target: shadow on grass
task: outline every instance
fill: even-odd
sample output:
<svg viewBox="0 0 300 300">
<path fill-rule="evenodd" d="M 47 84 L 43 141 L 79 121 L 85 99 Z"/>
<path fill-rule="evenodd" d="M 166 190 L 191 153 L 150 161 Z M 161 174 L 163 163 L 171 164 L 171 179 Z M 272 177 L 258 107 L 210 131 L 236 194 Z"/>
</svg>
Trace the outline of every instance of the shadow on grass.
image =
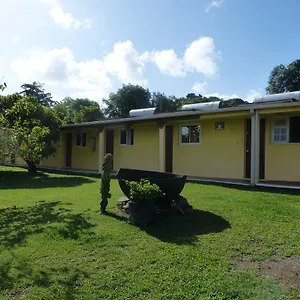
<svg viewBox="0 0 300 300">
<path fill-rule="evenodd" d="M 90 276 L 84 271 L 77 268 L 73 269 L 65 267 L 55 268 L 47 268 L 43 267 L 43 271 L 39 266 L 27 262 L 19 257 L 16 257 L 11 254 L 5 258 L 7 259 L 0 261 L 0 292 L 4 293 L 11 298 L 21 298 L 26 295 L 28 291 L 28 287 L 40 287 L 47 288 L 52 296 L 55 296 L 55 291 L 59 291 L 58 296 L 63 296 L 63 299 L 75 299 L 77 288 L 82 284 L 82 280 Z M 23 284 L 20 286 L 20 281 Z"/>
<path fill-rule="evenodd" d="M 214 186 L 219 186 L 225 188 L 227 188 L 233 190 L 243 191 L 260 192 L 265 192 L 274 194 L 295 195 L 295 196 L 300 195 L 300 190 L 284 188 L 272 187 L 262 187 L 258 186 L 254 187 L 249 185 L 250 186 L 237 185 L 225 183 L 203 182 L 199 182 L 191 181 L 188 183 L 193 184 L 199 185 Z"/>
<path fill-rule="evenodd" d="M 60 203 L 59 201 L 51 202 L 40 201 L 37 205 L 25 208 L 21 207 L 11 207 L 0 210 L 0 246 L 8 247 L 12 247 L 21 243 L 29 236 L 43 232 L 48 229 L 50 229 L 56 233 L 50 225 L 55 224 L 58 234 L 64 238 L 77 239 L 80 233 L 84 230 L 95 226 L 88 221 L 87 221 L 82 214 L 72 214 L 69 210 L 62 207 L 57 207 Z"/>
<path fill-rule="evenodd" d="M 203 211 L 195 209 L 194 210 L 192 215 L 184 216 L 172 215 L 161 220 L 157 220 L 152 226 L 148 226 L 143 228 L 148 234 L 157 238 L 164 242 L 173 243 L 181 245 L 192 245 L 196 244 L 198 240 L 198 236 L 211 233 L 216 233 L 221 232 L 226 229 L 231 228 L 230 223 L 222 217 L 208 211 Z"/>
<path fill-rule="evenodd" d="M 148 234 L 164 242 L 172 243 L 180 245 L 195 245 L 198 241 L 198 236 L 211 233 L 216 233 L 221 232 L 226 229 L 231 228 L 230 223 L 222 217 L 210 212 L 194 209 L 193 214 L 191 215 L 182 216 L 174 212 L 168 215 L 170 216 L 165 215 L 161 217 L 158 216 L 153 224 L 145 226 L 139 228 Z M 124 217 L 112 212 L 107 212 L 107 215 L 121 221 L 125 221 L 129 222 L 128 218 Z"/>
<path fill-rule="evenodd" d="M 43 188 L 66 187 L 73 187 L 92 182 L 94 182 L 90 179 L 78 176 L 56 176 L 54 175 L 50 176 L 47 174 L 40 172 L 35 173 L 37 174 L 31 174 L 26 171 L 8 171 L 0 171 L 0 189 L 39 189 Z"/>
</svg>

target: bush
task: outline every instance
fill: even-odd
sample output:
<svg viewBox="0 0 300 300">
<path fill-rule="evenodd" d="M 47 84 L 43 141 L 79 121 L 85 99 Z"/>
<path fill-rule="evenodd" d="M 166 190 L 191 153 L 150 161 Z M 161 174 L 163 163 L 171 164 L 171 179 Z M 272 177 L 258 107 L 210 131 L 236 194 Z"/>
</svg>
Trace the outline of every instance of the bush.
<svg viewBox="0 0 300 300">
<path fill-rule="evenodd" d="M 162 192 L 159 187 L 155 184 L 151 184 L 149 180 L 143 179 L 141 179 L 140 182 L 130 181 L 126 181 L 126 183 L 130 190 L 130 200 L 137 203 L 150 202 L 154 199 L 162 195 Z"/>
</svg>

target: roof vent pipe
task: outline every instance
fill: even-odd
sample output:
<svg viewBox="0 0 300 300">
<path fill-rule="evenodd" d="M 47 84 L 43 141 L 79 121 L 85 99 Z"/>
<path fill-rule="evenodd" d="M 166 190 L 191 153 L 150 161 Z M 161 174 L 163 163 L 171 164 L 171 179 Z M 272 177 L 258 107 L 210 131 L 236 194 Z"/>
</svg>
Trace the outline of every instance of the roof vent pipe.
<svg viewBox="0 0 300 300">
<path fill-rule="evenodd" d="M 197 111 L 197 110 L 202 111 L 213 110 L 218 109 L 221 101 L 215 101 L 213 102 L 205 102 L 201 103 L 187 104 L 182 106 L 182 110 L 185 111 L 190 111 L 188 110 Z"/>
<path fill-rule="evenodd" d="M 293 100 L 300 101 L 300 91 L 293 91 L 295 92 L 282 93 L 278 94 L 274 94 L 262 96 L 256 97 L 254 98 L 253 103 L 271 102 L 276 101 Z"/>
<path fill-rule="evenodd" d="M 157 108 L 144 108 L 142 109 L 134 109 L 129 111 L 129 116 L 132 117 L 141 117 L 153 115 L 158 112 Z"/>
</svg>

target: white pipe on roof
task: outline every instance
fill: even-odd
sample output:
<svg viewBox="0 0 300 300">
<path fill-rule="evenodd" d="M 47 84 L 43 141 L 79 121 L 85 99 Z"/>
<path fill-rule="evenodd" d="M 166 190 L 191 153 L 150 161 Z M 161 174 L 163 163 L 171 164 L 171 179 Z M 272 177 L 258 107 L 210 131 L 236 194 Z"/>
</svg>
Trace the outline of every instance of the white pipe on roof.
<svg viewBox="0 0 300 300">
<path fill-rule="evenodd" d="M 158 108 L 145 108 L 141 109 L 134 109 L 129 111 L 129 116 L 132 117 L 141 117 L 153 115 L 156 113 L 157 109 Z"/>
<path fill-rule="evenodd" d="M 254 98 L 253 103 L 264 102 L 276 101 L 287 100 L 291 100 L 293 99 L 297 101 L 300 101 L 300 91 L 293 91 L 295 92 L 282 93 L 278 94 L 274 94 L 262 96 L 256 97 Z"/>
<path fill-rule="evenodd" d="M 192 110 L 198 110 L 202 111 L 218 109 L 221 101 L 214 101 L 212 102 L 206 102 L 190 104 L 183 105 L 182 108 L 183 111 Z"/>
</svg>

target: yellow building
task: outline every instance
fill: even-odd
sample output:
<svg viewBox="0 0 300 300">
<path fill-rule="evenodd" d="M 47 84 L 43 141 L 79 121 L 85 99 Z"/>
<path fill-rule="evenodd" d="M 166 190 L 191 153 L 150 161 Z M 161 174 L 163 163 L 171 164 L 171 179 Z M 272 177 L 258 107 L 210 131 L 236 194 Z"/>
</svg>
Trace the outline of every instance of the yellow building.
<svg viewBox="0 0 300 300">
<path fill-rule="evenodd" d="M 219 102 L 188 105 L 184 106 L 182 111 L 171 113 L 156 113 L 154 109 L 134 110 L 130 117 L 122 119 L 111 119 L 87 123 L 66 125 L 62 127 L 60 140 L 57 144 L 56 153 L 39 164 L 44 167 L 92 171 L 101 172 L 101 164 L 103 156 L 109 152 L 113 154 L 115 172 L 122 168 L 129 168 L 186 174 L 191 178 L 207 181 L 216 181 L 257 185 L 300 185 L 300 104 L 300 92 L 293 92 L 284 94 L 270 95 L 255 99 L 253 103 L 230 108 L 219 108 Z"/>
</svg>

